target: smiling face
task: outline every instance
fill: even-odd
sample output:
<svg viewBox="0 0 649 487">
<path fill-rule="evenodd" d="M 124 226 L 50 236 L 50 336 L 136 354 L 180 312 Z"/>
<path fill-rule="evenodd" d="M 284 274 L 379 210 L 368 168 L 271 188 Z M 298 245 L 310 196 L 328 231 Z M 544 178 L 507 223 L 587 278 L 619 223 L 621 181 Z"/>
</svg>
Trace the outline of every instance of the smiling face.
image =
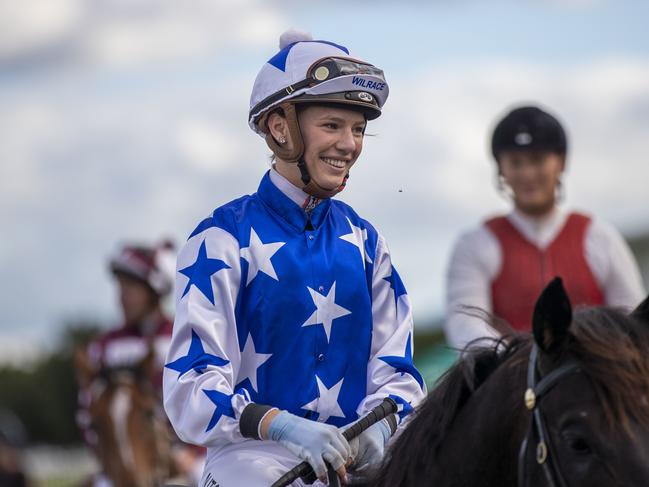
<svg viewBox="0 0 649 487">
<path fill-rule="evenodd" d="M 327 190 L 333 190 L 343 184 L 345 177 L 360 154 L 362 149 L 366 120 L 361 112 L 339 108 L 324 106 L 307 106 L 298 112 L 298 119 L 305 145 L 304 159 L 312 179 L 319 186 Z"/>
<path fill-rule="evenodd" d="M 298 108 L 298 121 L 305 147 L 303 157 L 312 180 L 321 188 L 328 191 L 334 191 L 343 184 L 346 176 L 362 151 L 366 120 L 362 112 L 326 105 L 305 105 Z M 295 164 L 276 159 L 276 169 L 297 187 L 303 187 L 299 171 Z M 273 114 L 269 119 L 269 128 L 277 139 L 285 137 L 289 146 L 293 143 L 284 125 L 286 121 L 281 115 Z"/>
<path fill-rule="evenodd" d="M 507 185 L 512 188 L 514 203 L 517 209 L 526 214 L 533 216 L 542 216 L 552 210 L 556 201 L 556 192 L 565 164 L 565 157 L 555 153 L 518 150 L 510 150 L 500 154 L 498 158 L 499 170 Z"/>
</svg>

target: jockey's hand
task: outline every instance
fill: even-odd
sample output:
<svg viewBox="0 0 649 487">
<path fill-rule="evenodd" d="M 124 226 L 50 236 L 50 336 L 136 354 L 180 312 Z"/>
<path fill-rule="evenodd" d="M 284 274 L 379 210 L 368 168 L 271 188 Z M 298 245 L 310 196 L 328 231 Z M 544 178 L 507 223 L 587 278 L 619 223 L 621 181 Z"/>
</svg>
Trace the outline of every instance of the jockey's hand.
<svg viewBox="0 0 649 487">
<path fill-rule="evenodd" d="M 373 425 L 349 442 L 354 455 L 354 459 L 351 465 L 354 470 L 361 471 L 368 467 L 379 464 L 382 460 L 384 455 L 385 445 L 391 436 L 391 431 L 390 427 L 386 421 L 383 420 Z"/>
<path fill-rule="evenodd" d="M 346 483 L 346 474 L 345 465 L 351 458 L 351 450 L 347 441 L 339 430 L 334 426 L 316 422 L 302 418 L 282 410 L 272 421 L 269 426 L 267 435 L 269 439 L 279 442 L 293 453 L 309 463 L 320 480 L 325 481 L 327 477 L 327 469 L 325 461 L 331 465 L 337 472 L 342 481 Z"/>
</svg>

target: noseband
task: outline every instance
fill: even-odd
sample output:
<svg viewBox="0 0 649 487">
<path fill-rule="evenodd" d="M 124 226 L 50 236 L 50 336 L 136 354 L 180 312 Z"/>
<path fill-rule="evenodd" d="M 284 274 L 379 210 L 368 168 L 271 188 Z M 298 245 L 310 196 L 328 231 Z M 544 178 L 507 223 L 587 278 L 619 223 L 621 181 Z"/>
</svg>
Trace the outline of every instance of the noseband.
<svg viewBox="0 0 649 487">
<path fill-rule="evenodd" d="M 570 361 L 542 377 L 538 368 L 538 345 L 533 344 L 529 359 L 527 378 L 527 388 L 525 392 L 524 399 L 527 409 L 531 411 L 532 416 L 528 433 L 520 445 L 518 464 L 518 486 L 523 487 L 527 486 L 526 469 L 526 458 L 528 449 L 533 440 L 537 440 L 536 453 L 536 462 L 542 466 L 549 487 L 567 487 L 567 483 L 558 467 L 555 451 L 548 433 L 544 419 L 539 407 L 540 402 L 548 391 L 552 389 L 561 379 L 570 374 L 580 371 L 580 368 L 576 362 Z"/>
</svg>

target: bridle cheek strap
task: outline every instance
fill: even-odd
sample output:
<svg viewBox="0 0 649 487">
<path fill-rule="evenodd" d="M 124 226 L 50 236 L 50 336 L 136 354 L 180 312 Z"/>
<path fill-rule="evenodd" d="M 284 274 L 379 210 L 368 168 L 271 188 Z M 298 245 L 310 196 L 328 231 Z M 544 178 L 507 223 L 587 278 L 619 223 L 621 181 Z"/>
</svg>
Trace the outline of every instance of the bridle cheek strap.
<svg viewBox="0 0 649 487">
<path fill-rule="evenodd" d="M 518 487 L 525 487 L 527 482 L 525 465 L 528 449 L 534 434 L 538 437 L 536 456 L 537 463 L 542 466 L 546 478 L 550 487 L 567 487 L 565 480 L 556 463 L 556 457 L 551 439 L 548 433 L 543 416 L 539 408 L 540 402 L 545 395 L 566 376 L 581 371 L 579 366 L 575 361 L 570 361 L 541 378 L 538 369 L 538 347 L 533 344 L 529 360 L 527 378 L 527 389 L 524 396 L 525 406 L 533 413 L 527 435 L 523 440 L 519 451 L 518 468 Z"/>
</svg>

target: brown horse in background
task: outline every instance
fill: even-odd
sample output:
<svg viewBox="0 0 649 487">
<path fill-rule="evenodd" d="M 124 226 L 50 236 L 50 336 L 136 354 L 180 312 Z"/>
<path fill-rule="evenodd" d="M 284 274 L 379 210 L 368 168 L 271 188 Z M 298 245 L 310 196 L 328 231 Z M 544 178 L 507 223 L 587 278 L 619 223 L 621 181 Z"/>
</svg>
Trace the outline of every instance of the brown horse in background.
<svg viewBox="0 0 649 487">
<path fill-rule="evenodd" d="M 89 390 L 92 397 L 89 409 L 91 426 L 97 437 L 96 454 L 104 476 L 111 480 L 113 487 L 158 487 L 174 475 L 171 448 L 173 437 L 158 396 L 149 379 L 153 365 L 154 355 L 151 351 L 141 362 L 132 367 L 113 370 L 99 368 L 91 362 L 85 348 L 81 348 L 76 351 L 75 358 L 79 383 L 84 389 Z"/>
</svg>

